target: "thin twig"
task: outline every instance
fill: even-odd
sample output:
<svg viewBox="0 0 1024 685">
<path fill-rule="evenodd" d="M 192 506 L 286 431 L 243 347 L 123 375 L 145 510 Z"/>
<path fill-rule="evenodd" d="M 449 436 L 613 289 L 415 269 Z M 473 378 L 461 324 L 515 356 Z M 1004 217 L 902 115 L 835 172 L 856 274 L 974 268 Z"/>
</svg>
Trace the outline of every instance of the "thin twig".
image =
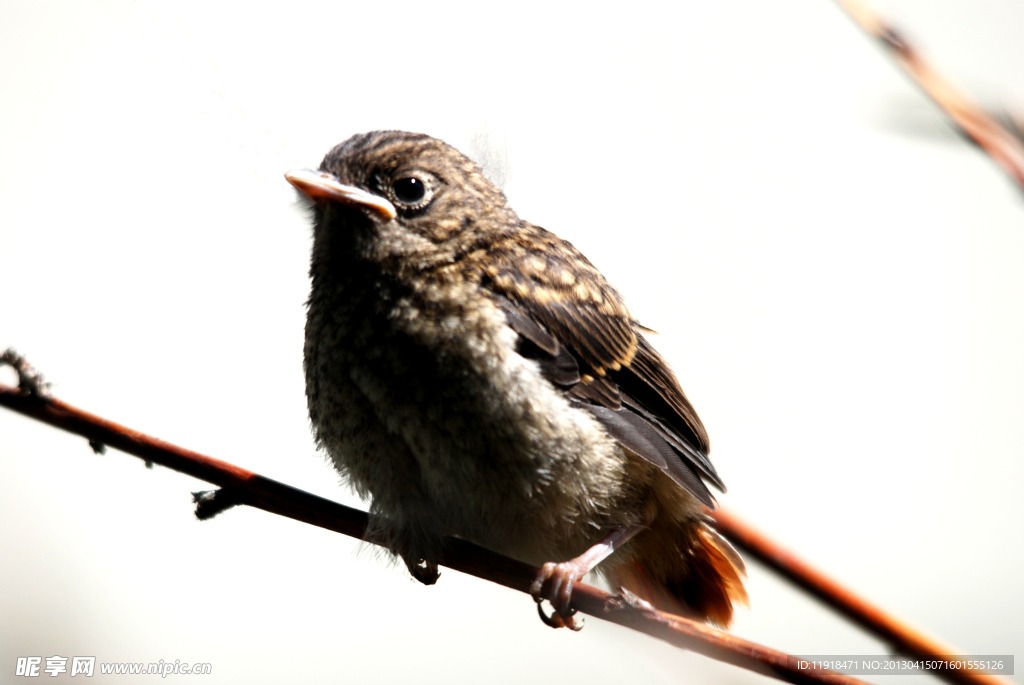
<svg viewBox="0 0 1024 685">
<path fill-rule="evenodd" d="M 57 399 L 0 385 L 0 405 L 53 426 L 86 437 L 92 445 L 103 444 L 220 486 L 228 491 L 230 504 L 242 503 L 357 538 L 363 538 L 368 516 L 363 512 L 305 492 L 228 463 L 169 443 L 80 410 Z M 792 683 L 828 683 L 851 685 L 863 682 L 852 677 L 824 670 L 800 669 L 796 658 L 691 620 L 644 607 L 584 584 L 578 584 L 573 591 L 572 604 L 579 611 L 647 634 L 672 644 L 751 671 Z M 527 593 L 540 570 L 458 539 L 448 538 L 442 561 L 447 567 Z"/>
<path fill-rule="evenodd" d="M 857 0 L 837 0 L 838 4 L 869 34 L 888 48 L 896 61 L 937 105 L 952 118 L 964 135 L 974 142 L 999 164 L 1020 188 L 1024 191 L 1024 142 L 1017 134 L 979 106 L 940 74 L 914 49 L 903 34 L 887 23 L 865 4 Z"/>
<path fill-rule="evenodd" d="M 933 675 L 953 683 L 974 685 L 1002 683 L 1008 685 L 1006 681 L 995 676 L 982 675 L 958 668 L 947 658 L 961 653 L 954 648 L 944 644 L 871 604 L 830 578 L 729 512 L 720 509 L 714 512 L 717 529 L 739 548 L 852 621 L 889 643 L 896 652 L 925 660 L 943 660 L 949 667 L 932 671 Z"/>
</svg>

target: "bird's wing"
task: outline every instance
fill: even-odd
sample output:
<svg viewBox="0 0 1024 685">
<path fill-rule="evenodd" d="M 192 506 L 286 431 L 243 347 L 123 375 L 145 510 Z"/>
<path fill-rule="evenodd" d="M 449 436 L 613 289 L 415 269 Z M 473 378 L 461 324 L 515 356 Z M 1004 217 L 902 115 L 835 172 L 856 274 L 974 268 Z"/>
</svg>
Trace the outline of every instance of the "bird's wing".
<svg viewBox="0 0 1024 685">
<path fill-rule="evenodd" d="M 519 353 L 538 362 L 545 377 L 568 394 L 570 399 L 589 411 L 621 445 L 662 469 L 675 482 L 710 507 L 714 501 L 701 476 L 724 492 L 724 486 L 707 456 L 708 444 L 707 433 L 665 361 L 638 332 L 639 328 L 617 294 L 575 248 L 545 232 L 545 239 L 559 241 L 558 245 L 524 259 L 490 260 L 484 282 L 505 314 L 510 327 L 519 334 Z"/>
</svg>

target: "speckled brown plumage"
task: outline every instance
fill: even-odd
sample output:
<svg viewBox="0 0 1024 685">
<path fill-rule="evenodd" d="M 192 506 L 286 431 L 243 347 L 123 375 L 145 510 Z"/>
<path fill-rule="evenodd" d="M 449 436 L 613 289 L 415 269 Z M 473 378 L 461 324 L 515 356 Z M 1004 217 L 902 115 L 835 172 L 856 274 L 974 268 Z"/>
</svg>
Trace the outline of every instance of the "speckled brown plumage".
<svg viewBox="0 0 1024 685">
<path fill-rule="evenodd" d="M 305 353 L 308 408 L 318 441 L 354 489 L 371 500 L 371 533 L 404 559 L 416 578 L 433 583 L 444 535 L 456 535 L 530 563 L 568 562 L 617 531 L 631 531 L 597 570 L 661 606 L 727 624 L 733 600 L 744 600 L 739 556 L 707 526 L 704 506 L 714 506 L 707 483 L 724 487 L 707 457 L 707 433 L 666 363 L 643 337 L 643 330 L 599 271 L 573 245 L 518 217 L 472 161 L 442 142 L 418 133 L 376 132 L 354 136 L 328 153 L 318 172 L 296 172 L 288 178 L 313 201 L 314 235 Z M 562 615 L 570 615 L 567 589 L 563 598 L 550 597 Z"/>
</svg>

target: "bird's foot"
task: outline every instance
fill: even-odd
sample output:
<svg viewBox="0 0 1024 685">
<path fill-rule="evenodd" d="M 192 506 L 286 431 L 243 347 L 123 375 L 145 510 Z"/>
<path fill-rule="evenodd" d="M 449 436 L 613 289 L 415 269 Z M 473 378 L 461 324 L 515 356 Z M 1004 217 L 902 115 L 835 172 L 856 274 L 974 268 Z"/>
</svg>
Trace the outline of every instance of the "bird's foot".
<svg viewBox="0 0 1024 685">
<path fill-rule="evenodd" d="M 582 579 L 590 569 L 577 558 L 569 561 L 557 563 L 549 562 L 545 564 L 529 589 L 538 604 L 538 612 L 543 622 L 550 627 L 557 628 L 566 627 L 576 631 L 583 627 L 583 620 L 575 617 L 576 611 L 571 605 L 571 596 L 574 585 Z M 550 616 L 544 613 L 542 603 L 546 600 L 551 603 L 553 611 Z"/>
<path fill-rule="evenodd" d="M 438 569 L 437 563 L 419 559 L 412 560 L 403 557 L 410 574 L 417 580 L 425 585 L 431 585 L 435 584 L 440 575 Z"/>
</svg>

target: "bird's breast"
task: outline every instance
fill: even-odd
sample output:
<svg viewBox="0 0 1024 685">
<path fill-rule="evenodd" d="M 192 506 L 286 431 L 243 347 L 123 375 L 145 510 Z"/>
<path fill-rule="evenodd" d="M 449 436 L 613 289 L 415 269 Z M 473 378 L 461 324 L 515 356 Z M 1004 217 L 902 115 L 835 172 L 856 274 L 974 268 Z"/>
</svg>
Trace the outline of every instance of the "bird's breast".
<svg viewBox="0 0 1024 685">
<path fill-rule="evenodd" d="M 453 286 L 447 294 L 379 286 L 364 294 L 347 293 L 331 303 L 311 301 L 307 325 L 306 368 L 310 413 L 321 441 L 337 465 L 360 490 L 378 500 L 429 511 L 448 534 L 456 534 L 524 559 L 534 547 L 581 546 L 596 532 L 621 489 L 626 464 L 621 450 L 589 414 L 575 407 L 541 375 L 536 363 L 515 352 L 516 334 L 507 324 L 503 313 L 482 290 Z"/>
</svg>

